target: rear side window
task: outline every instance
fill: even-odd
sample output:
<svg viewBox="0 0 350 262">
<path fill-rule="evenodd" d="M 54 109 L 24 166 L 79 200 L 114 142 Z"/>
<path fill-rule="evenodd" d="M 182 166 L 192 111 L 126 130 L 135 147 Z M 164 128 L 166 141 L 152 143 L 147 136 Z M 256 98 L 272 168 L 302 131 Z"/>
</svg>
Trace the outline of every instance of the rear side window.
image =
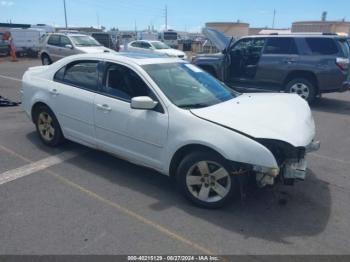
<svg viewBox="0 0 350 262">
<path fill-rule="evenodd" d="M 71 85 L 77 86 L 77 87 L 93 91 L 96 91 L 98 88 L 98 71 L 97 67 L 98 63 L 97 61 L 82 61 L 80 62 L 76 62 L 72 63 L 61 69 L 55 74 L 54 80 L 65 83 Z"/>
<path fill-rule="evenodd" d="M 344 57 L 350 57 L 350 49 L 349 44 L 346 39 L 339 39 L 338 42 L 342 51 L 343 58 Z"/>
<path fill-rule="evenodd" d="M 136 47 L 140 47 L 140 43 L 138 42 L 134 42 L 130 44 L 132 45 L 130 46 Z"/>
<path fill-rule="evenodd" d="M 338 54 L 339 51 L 337 46 L 334 40 L 330 38 L 306 38 L 306 41 L 313 55 L 334 55 Z"/>
<path fill-rule="evenodd" d="M 283 37 L 279 38 L 275 37 L 277 38 L 269 38 L 267 39 L 267 43 L 264 52 L 266 54 L 297 54 L 297 48 L 295 42 L 293 38 L 287 38 Z"/>
<path fill-rule="evenodd" d="M 47 43 L 50 45 L 52 45 L 59 46 L 60 42 L 60 36 L 58 35 L 51 35 L 49 38 Z"/>
</svg>

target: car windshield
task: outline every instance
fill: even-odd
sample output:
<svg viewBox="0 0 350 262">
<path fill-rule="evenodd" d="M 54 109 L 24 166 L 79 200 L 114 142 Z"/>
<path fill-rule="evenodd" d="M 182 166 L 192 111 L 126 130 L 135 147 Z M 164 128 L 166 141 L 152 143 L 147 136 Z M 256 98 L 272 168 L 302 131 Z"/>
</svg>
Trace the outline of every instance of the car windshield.
<svg viewBox="0 0 350 262">
<path fill-rule="evenodd" d="M 101 46 L 101 44 L 99 43 L 93 38 L 89 36 L 71 36 L 70 38 L 72 39 L 73 43 L 77 46 Z"/>
<path fill-rule="evenodd" d="M 151 42 L 152 46 L 156 49 L 160 50 L 161 49 L 170 49 L 170 47 L 162 42 Z"/>
<path fill-rule="evenodd" d="M 234 98 L 240 94 L 232 90 L 206 72 L 191 64 L 185 63 L 168 63 L 166 64 L 151 64 L 142 66 L 144 69 L 156 83 L 163 92 L 173 103 L 179 107 L 188 109 L 195 108 L 199 108 L 211 106 Z"/>
</svg>

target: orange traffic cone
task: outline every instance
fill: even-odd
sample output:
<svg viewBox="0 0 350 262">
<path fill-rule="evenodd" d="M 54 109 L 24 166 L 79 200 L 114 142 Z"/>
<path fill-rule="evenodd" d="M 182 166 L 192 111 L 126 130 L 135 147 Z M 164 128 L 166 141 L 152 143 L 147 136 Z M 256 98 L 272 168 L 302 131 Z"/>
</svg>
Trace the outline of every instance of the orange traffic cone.
<svg viewBox="0 0 350 262">
<path fill-rule="evenodd" d="M 15 48 L 11 48 L 10 52 L 11 56 L 11 61 L 13 62 L 17 62 L 18 60 L 17 59 L 16 52 Z"/>
</svg>

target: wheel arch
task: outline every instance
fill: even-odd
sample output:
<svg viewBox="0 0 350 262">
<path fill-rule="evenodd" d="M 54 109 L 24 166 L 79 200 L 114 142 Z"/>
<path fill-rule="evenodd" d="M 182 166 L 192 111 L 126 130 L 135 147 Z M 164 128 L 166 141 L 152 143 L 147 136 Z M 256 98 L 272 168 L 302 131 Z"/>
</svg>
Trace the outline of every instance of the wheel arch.
<svg viewBox="0 0 350 262">
<path fill-rule="evenodd" d="M 284 81 L 283 85 L 284 89 L 288 83 L 294 79 L 300 78 L 304 78 L 311 82 L 314 86 L 316 90 L 316 93 L 319 93 L 319 83 L 315 73 L 311 71 L 303 70 L 296 70 L 289 72 Z"/>
<path fill-rule="evenodd" d="M 56 115 L 52 112 L 54 111 L 45 103 L 41 101 L 38 101 L 34 103 L 31 109 L 31 118 L 34 124 L 35 118 L 34 120 L 34 115 L 38 109 L 42 106 L 45 106 L 50 109 L 53 114 Z M 57 120 L 57 117 L 56 118 Z"/>
<path fill-rule="evenodd" d="M 224 158 L 225 160 L 225 157 L 217 151 L 212 148 L 211 147 L 200 144 L 188 144 L 179 148 L 175 153 L 171 159 L 169 167 L 169 176 L 171 177 L 175 177 L 176 175 L 177 168 L 183 159 L 184 157 L 193 152 L 201 151 L 202 152 L 208 152 L 208 151 L 216 154 Z"/>
</svg>

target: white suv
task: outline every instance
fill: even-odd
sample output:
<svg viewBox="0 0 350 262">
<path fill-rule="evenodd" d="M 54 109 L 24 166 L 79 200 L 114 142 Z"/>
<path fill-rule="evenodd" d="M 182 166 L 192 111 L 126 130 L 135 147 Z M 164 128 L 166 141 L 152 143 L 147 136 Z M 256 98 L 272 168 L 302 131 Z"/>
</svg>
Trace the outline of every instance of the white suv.
<svg viewBox="0 0 350 262">
<path fill-rule="evenodd" d="M 183 60 L 174 58 L 161 58 L 150 55 L 145 57 L 135 54 L 88 54 L 68 57 L 48 66 L 30 68 L 23 76 L 22 104 L 25 111 L 35 124 L 39 135 L 43 142 L 50 146 L 56 146 L 67 139 L 120 156 L 134 163 L 152 168 L 164 174 L 176 177 L 179 184 L 185 195 L 196 204 L 210 208 L 223 206 L 238 189 L 239 177 L 244 178 L 254 175 L 259 186 L 271 184 L 280 177 L 285 181 L 305 178 L 306 170 L 305 156 L 307 152 L 318 149 L 319 144 L 313 141 L 315 134 L 314 121 L 308 104 L 299 96 L 291 94 L 240 94 L 233 91 L 207 73 Z"/>
</svg>

